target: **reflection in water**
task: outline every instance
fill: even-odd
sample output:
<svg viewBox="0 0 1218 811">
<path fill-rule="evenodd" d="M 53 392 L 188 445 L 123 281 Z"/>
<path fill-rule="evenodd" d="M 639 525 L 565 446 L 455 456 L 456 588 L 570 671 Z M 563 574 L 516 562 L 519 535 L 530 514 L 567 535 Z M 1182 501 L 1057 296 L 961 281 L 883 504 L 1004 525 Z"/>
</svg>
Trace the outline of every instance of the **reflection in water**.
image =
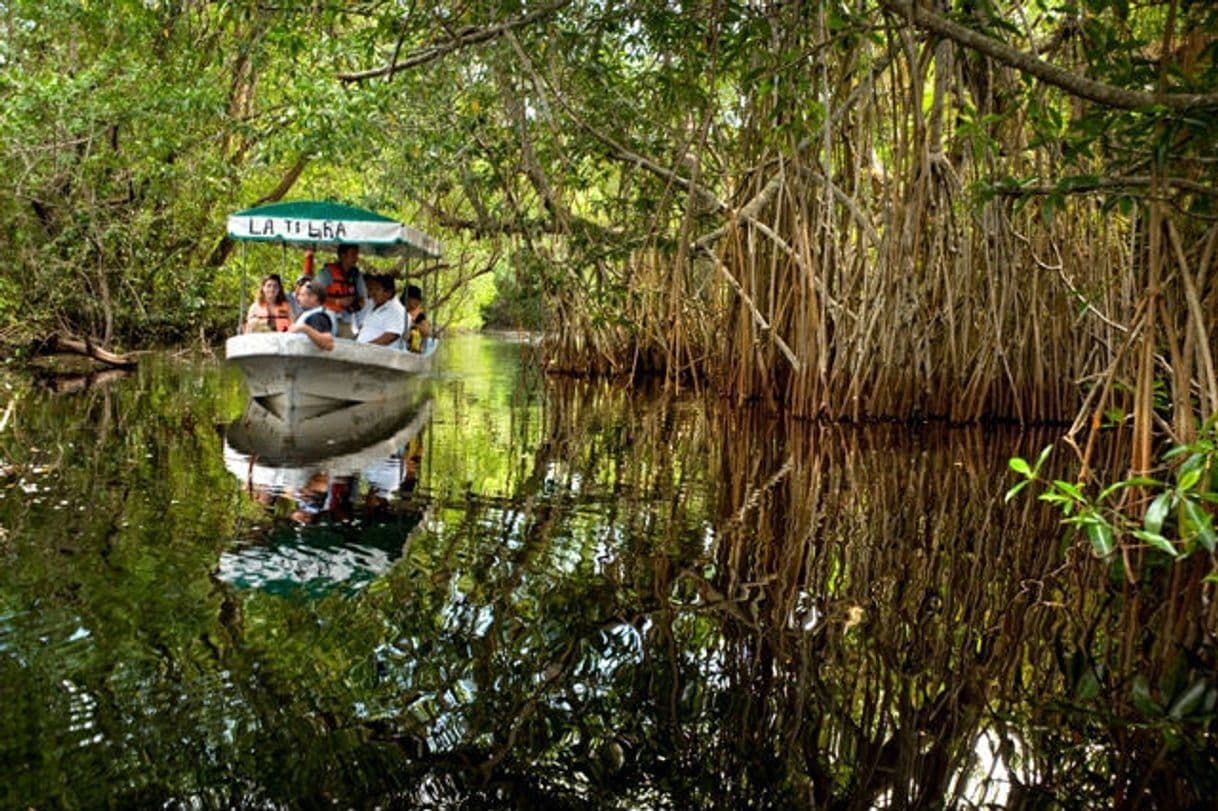
<svg viewBox="0 0 1218 811">
<path fill-rule="evenodd" d="M 226 466 L 271 521 L 271 529 L 242 540 L 220 556 L 217 577 L 239 588 L 259 588 L 274 594 L 318 596 L 335 587 L 358 589 L 385 572 L 404 553 L 410 535 L 423 518 L 422 504 L 408 498 L 416 489 L 423 448 L 421 435 L 432 414 L 432 401 L 420 396 L 379 403 L 353 404 L 288 425 L 257 401 L 251 399 L 240 419 L 229 428 L 224 449 Z"/>
<path fill-rule="evenodd" d="M 319 462 L 360 455 L 357 447 L 291 464 L 216 434 L 215 423 L 241 424 L 240 386 L 206 367 L 145 364 L 138 377 L 71 400 L 24 393 L 0 446 L 6 495 L 0 504 L 0 755 L 7 768 L 0 806 L 417 806 L 619 808 L 1201 807 L 1218 792 L 1214 732 L 1215 620 L 1211 589 L 1188 567 L 1148 572 L 1133 585 L 1076 545 L 1062 546 L 1058 517 L 1030 498 L 1003 505 L 1009 455 L 1033 456 L 1053 435 L 900 426 L 823 426 L 774 420 L 695 399 L 538 377 L 513 344 L 454 338 L 427 418 L 413 439 L 377 454 L 384 461 L 413 441 L 425 449 L 412 471 L 408 449 L 390 469 Z M 259 559 L 298 541 L 316 555 L 305 565 L 285 553 L 286 586 L 313 599 L 285 599 Z M 358 548 L 356 558 L 309 568 L 331 550 Z M 248 580 L 231 577 L 241 555 Z"/>
</svg>

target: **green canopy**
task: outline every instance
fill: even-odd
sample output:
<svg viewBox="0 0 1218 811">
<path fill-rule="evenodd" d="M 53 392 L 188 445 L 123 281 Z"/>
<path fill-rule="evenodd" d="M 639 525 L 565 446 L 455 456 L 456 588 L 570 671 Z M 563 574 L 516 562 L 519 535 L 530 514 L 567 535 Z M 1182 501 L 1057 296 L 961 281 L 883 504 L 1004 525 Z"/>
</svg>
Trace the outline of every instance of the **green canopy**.
<svg viewBox="0 0 1218 811">
<path fill-rule="evenodd" d="M 416 258 L 440 258 L 442 249 L 438 241 L 416 229 L 366 209 L 326 201 L 297 201 L 270 204 L 237 212 L 228 217 L 227 229 L 229 238 L 240 241 L 257 241 L 284 244 L 306 249 L 315 249 L 342 244 L 356 244 L 363 252 L 382 256 L 399 255 Z"/>
</svg>

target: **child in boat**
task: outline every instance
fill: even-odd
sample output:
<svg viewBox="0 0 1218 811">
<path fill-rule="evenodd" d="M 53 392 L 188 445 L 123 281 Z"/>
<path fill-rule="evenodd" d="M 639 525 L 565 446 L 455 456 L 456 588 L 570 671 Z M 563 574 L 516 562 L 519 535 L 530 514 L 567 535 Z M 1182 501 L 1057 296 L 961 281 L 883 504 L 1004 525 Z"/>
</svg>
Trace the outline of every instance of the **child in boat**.
<svg viewBox="0 0 1218 811">
<path fill-rule="evenodd" d="M 426 322 L 426 315 L 422 308 L 422 291 L 417 285 L 411 285 L 407 287 L 405 311 L 409 318 L 409 329 L 407 347 L 411 352 L 421 352 L 424 340 L 431 335 L 430 325 Z"/>
<path fill-rule="evenodd" d="M 300 293 L 301 287 L 313 281 L 312 276 L 303 275 L 296 280 L 293 290 L 288 298 L 293 314 L 293 322 L 298 318 L 305 308 L 300 305 Z"/>
</svg>

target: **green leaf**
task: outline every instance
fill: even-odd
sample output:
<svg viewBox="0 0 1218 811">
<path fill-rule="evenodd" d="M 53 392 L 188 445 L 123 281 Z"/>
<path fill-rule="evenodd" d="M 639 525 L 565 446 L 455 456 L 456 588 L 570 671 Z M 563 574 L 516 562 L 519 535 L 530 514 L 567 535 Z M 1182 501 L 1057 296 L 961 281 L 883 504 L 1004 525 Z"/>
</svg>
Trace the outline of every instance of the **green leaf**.
<svg viewBox="0 0 1218 811">
<path fill-rule="evenodd" d="M 1158 533 L 1141 530 L 1133 530 L 1133 536 L 1168 554 L 1174 558 L 1179 557 L 1179 553 L 1176 549 L 1172 542 Z"/>
<path fill-rule="evenodd" d="M 1214 583 L 1218 584 L 1218 572 L 1211 572 L 1204 577 L 1203 580 L 1204 583 Z"/>
<path fill-rule="evenodd" d="M 1042 449 L 1035 464 L 1035 470 L 1038 472 L 1048 458 L 1053 449 L 1054 445 L 1049 445 Z"/>
<path fill-rule="evenodd" d="M 1046 226 L 1051 226 L 1054 218 L 1055 211 L 1059 204 L 1058 197 L 1054 194 L 1050 194 L 1045 197 L 1043 202 L 1041 211 L 1043 220 Z"/>
<path fill-rule="evenodd" d="M 1088 667 L 1083 673 L 1075 690 L 1076 697 L 1080 700 L 1085 701 L 1089 701 L 1095 698 L 1100 694 L 1102 687 L 1093 669 Z"/>
<path fill-rule="evenodd" d="M 1178 489 L 1186 492 L 1191 489 L 1200 479 L 1202 471 L 1194 469 L 1183 474 L 1180 478 L 1177 485 Z"/>
<path fill-rule="evenodd" d="M 1096 553 L 1101 557 L 1106 557 L 1112 553 L 1115 543 L 1112 528 L 1097 518 L 1085 524 L 1085 531 Z"/>
<path fill-rule="evenodd" d="M 1192 500 L 1186 499 L 1181 502 L 1181 508 L 1187 522 L 1192 525 L 1193 533 L 1205 549 L 1212 553 L 1218 545 L 1218 537 L 1213 529 L 1211 516 L 1196 502 Z"/>
<path fill-rule="evenodd" d="M 1080 502 L 1085 501 L 1085 497 L 1080 489 L 1076 484 L 1062 480 L 1054 480 L 1053 485 L 1060 491 L 1065 493 L 1075 501 Z"/>
<path fill-rule="evenodd" d="M 1178 478 L 1192 471 L 1201 471 L 1204 467 L 1206 459 L 1205 454 L 1194 452 L 1189 457 L 1180 467 L 1177 474 Z M 1192 449 L 1190 446 L 1185 449 Z"/>
<path fill-rule="evenodd" d="M 1144 675 L 1139 674 L 1135 677 L 1131 693 L 1131 701 L 1139 711 L 1148 716 L 1157 716 L 1162 712 L 1161 708 L 1151 697 L 1147 680 Z"/>
<path fill-rule="evenodd" d="M 1033 474 L 1031 469 L 1026 460 L 1020 457 L 1012 457 L 1008 463 L 1010 468 L 1015 472 L 1030 478 Z"/>
<path fill-rule="evenodd" d="M 1031 482 L 1031 479 L 1027 479 L 1015 485 L 1007 491 L 1004 497 L 1004 502 L 1008 503 L 1023 489 Z"/>
<path fill-rule="evenodd" d="M 1199 679 L 1173 703 L 1168 713 L 1173 719 L 1180 719 L 1190 714 L 1200 703 L 1208 686 L 1204 679 Z"/>
<path fill-rule="evenodd" d="M 1150 487 L 1161 486 L 1161 483 L 1154 479 L 1142 476 L 1138 476 L 1130 479 L 1116 482 L 1108 486 L 1102 491 L 1096 501 L 1101 502 L 1114 493 L 1122 489 L 1132 487 Z"/>
<path fill-rule="evenodd" d="M 1149 533 L 1157 534 L 1161 532 L 1163 522 L 1169 513 L 1174 501 L 1174 493 L 1166 492 L 1161 494 L 1152 501 L 1145 514 L 1143 527 Z"/>
</svg>

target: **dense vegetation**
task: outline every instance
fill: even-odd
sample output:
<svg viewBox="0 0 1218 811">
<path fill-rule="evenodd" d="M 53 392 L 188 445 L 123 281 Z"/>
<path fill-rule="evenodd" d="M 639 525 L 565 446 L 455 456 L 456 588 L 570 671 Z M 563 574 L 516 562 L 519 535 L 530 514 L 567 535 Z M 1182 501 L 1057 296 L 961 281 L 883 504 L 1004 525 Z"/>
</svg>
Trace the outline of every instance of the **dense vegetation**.
<svg viewBox="0 0 1218 811">
<path fill-rule="evenodd" d="M 223 214 L 237 206 L 289 196 L 334 197 L 390 211 L 441 234 L 451 249 L 435 289 L 440 299 L 475 276 L 496 273 L 502 299 L 486 309 L 495 321 L 548 327 L 550 363 L 570 371 L 653 372 L 708 381 L 739 398 L 763 398 L 806 415 L 1040 419 L 1070 418 L 1087 391 L 1093 408 L 1135 413 L 1144 439 L 1157 411 L 1187 439 L 1199 414 L 1218 410 L 1212 354 L 1215 168 L 1218 164 L 1218 11 L 1208 1 L 911 4 L 903 0 L 805 4 L 567 3 L 337 4 L 5 2 L 0 154 L 10 191 L 0 203 L 2 315 L 11 325 L 68 327 L 109 344 L 179 339 L 228 324 L 238 262 L 221 235 Z"/>
</svg>

